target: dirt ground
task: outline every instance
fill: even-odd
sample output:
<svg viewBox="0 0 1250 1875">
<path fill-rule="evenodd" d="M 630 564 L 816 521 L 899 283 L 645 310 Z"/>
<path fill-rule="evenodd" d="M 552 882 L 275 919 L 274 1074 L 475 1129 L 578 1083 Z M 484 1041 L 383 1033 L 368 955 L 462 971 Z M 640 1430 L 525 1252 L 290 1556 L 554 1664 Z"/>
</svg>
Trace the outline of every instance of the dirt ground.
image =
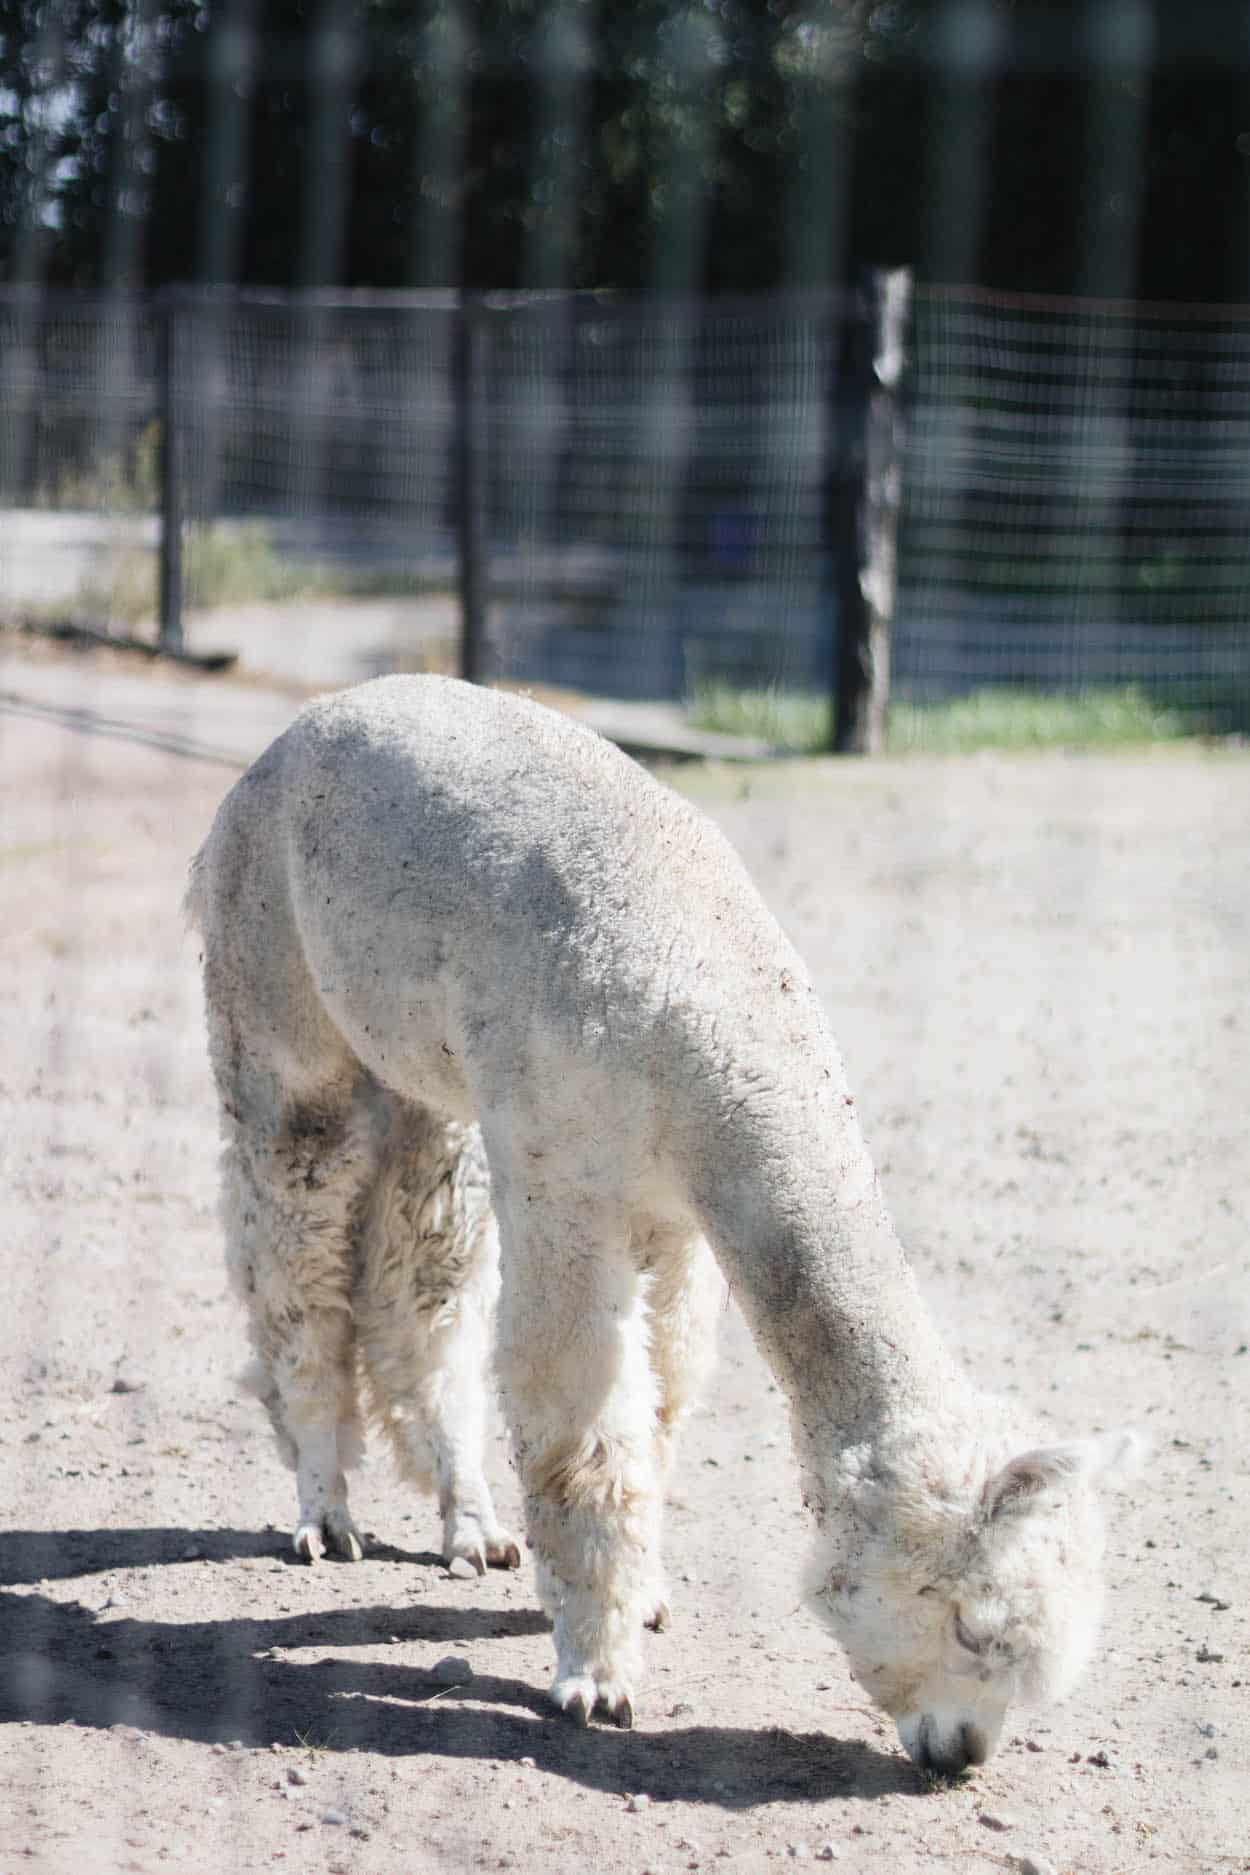
<svg viewBox="0 0 1250 1875">
<path fill-rule="evenodd" d="M 832 1643 L 795 1604 L 805 1534 L 779 1397 L 736 1316 L 726 1315 L 719 1372 L 687 1439 L 667 1522 L 675 1625 L 654 1638 L 636 1731 L 574 1730 L 544 1706 L 552 1652 L 528 1574 L 456 1580 L 437 1561 L 434 1508 L 399 1491 L 380 1452 L 357 1478 L 353 1506 L 377 1542 L 362 1565 L 298 1566 L 285 1551 L 294 1493 L 254 1404 L 235 1393 L 243 1332 L 224 1282 L 214 1204 L 216 1125 L 201 1035 L 196 957 L 179 924 L 184 869 L 238 760 L 259 749 L 294 707 L 289 697 L 223 683 L 9 650 L 0 655 L 0 1131 L 6 1223 L 0 1366 L 0 1875 L 21 1871 L 515 1871 L 658 1875 L 829 1859 L 847 1871 L 1020 1868 L 1090 1871 L 1250 1869 L 1247 1455 L 1250 1311 L 1247 1169 L 1250 1164 L 1250 758 L 1238 750 L 681 770 L 673 777 L 723 823 L 810 964 L 832 1011 L 901 1232 L 944 1332 L 986 1383 L 1027 1403 L 1047 1433 L 1139 1424 L 1154 1440 L 1146 1471 L 1113 1500 L 1108 1621 L 1096 1663 L 1065 1707 L 1010 1719 L 1000 1755 L 960 1785 L 929 1789 L 851 1681 Z M 490 1470 L 510 1518 L 518 1501 L 499 1432 Z"/>
</svg>

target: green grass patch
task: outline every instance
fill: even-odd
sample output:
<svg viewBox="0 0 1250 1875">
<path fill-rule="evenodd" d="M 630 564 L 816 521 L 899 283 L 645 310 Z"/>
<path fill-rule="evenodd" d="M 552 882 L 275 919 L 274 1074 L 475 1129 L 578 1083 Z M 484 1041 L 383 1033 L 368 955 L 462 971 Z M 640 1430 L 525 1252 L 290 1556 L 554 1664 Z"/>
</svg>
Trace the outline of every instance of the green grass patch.
<svg viewBox="0 0 1250 1875">
<path fill-rule="evenodd" d="M 255 601 L 278 601 L 303 597 L 326 590 L 328 583 L 320 566 L 281 557 L 275 550 L 264 523 L 188 529 L 183 548 L 184 602 L 188 608 L 203 609 Z M 156 618 L 159 566 L 157 553 L 143 547 L 126 546 L 110 554 L 97 571 L 80 585 L 71 609 L 76 617 L 108 620 L 133 626 Z"/>
<path fill-rule="evenodd" d="M 779 750 L 791 753 L 816 753 L 829 748 L 831 711 L 830 700 L 813 694 L 783 690 L 776 686 L 742 689 L 722 680 L 697 683 L 688 699 L 687 713 L 692 726 L 704 730 L 762 739 Z"/>
<path fill-rule="evenodd" d="M 1032 749 L 1067 746 L 1100 747 L 1171 740 L 1201 732 L 1202 724 L 1196 713 L 1157 702 L 1138 686 L 1117 686 L 1070 693 L 1008 688 L 988 688 L 948 702 L 926 705 L 901 702 L 891 710 L 887 734 L 891 752 L 967 753 L 980 749 Z"/>
<path fill-rule="evenodd" d="M 950 701 L 927 704 L 899 701 L 890 709 L 886 747 L 890 753 L 967 753 L 982 749 L 1038 749 L 1052 747 L 1102 747 L 1172 740 L 1201 732 L 1205 725 L 1199 712 L 1159 703 L 1138 686 L 1116 686 L 1069 693 L 1003 687 L 987 688 Z M 722 683 L 699 685 L 689 703 L 690 720 L 698 728 L 761 738 L 786 753 L 825 753 L 830 746 L 831 704 L 827 698 L 770 687 L 744 690 Z"/>
</svg>

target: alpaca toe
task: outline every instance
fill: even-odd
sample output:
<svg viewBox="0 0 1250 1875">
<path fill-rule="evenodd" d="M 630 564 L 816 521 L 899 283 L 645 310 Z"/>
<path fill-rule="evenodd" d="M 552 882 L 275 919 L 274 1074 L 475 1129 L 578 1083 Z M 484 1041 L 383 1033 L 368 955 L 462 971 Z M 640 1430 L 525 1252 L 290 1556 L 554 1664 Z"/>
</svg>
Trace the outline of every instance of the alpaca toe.
<svg viewBox="0 0 1250 1875">
<path fill-rule="evenodd" d="M 332 1510 L 324 1517 L 324 1527 L 327 1546 L 345 1561 L 360 1562 L 364 1553 L 364 1542 L 361 1534 L 345 1510 Z"/>
<path fill-rule="evenodd" d="M 671 1611 L 667 1600 L 661 1597 L 654 1604 L 644 1619 L 644 1626 L 656 1632 L 661 1632 L 669 1627 L 671 1620 Z"/>
<path fill-rule="evenodd" d="M 325 1540 L 321 1520 L 302 1520 L 293 1534 L 293 1548 L 297 1557 L 310 1564 L 319 1561 L 325 1555 Z"/>
<path fill-rule="evenodd" d="M 331 1552 L 345 1560 L 355 1562 L 364 1556 L 364 1544 L 362 1536 L 345 1510 L 330 1510 L 320 1518 L 303 1518 L 297 1527 L 293 1539 L 293 1547 L 296 1555 L 305 1562 L 315 1563 Z"/>
<path fill-rule="evenodd" d="M 453 1513 L 445 1520 L 443 1554 L 449 1568 L 458 1561 L 469 1564 L 477 1575 L 484 1575 L 488 1566 L 510 1569 L 520 1568 L 521 1557 L 518 1543 L 506 1532 L 470 1513 Z"/>
<path fill-rule="evenodd" d="M 580 1727 L 587 1726 L 596 1703 L 597 1691 L 594 1680 L 586 1676 L 570 1676 L 562 1678 L 557 1678 L 552 1687 L 552 1698 L 557 1707 L 575 1724 Z"/>
<path fill-rule="evenodd" d="M 629 1689 L 614 1683 L 609 1683 L 598 1688 L 596 1707 L 611 1723 L 622 1729 L 632 1729 L 634 1720 L 633 1700 Z"/>
<path fill-rule="evenodd" d="M 478 1520 L 471 1516 L 453 1515 L 446 1520 L 444 1528 L 443 1557 L 450 1571 L 457 1576 L 467 1576 L 470 1570 L 477 1576 L 484 1575 L 487 1567 L 487 1545 Z"/>
<path fill-rule="evenodd" d="M 597 1681 L 590 1675 L 558 1676 L 552 1687 L 552 1698 L 559 1709 L 579 1727 L 587 1726 L 592 1716 L 601 1716 L 622 1729 L 631 1729 L 634 1721 L 633 1697 L 630 1688 L 617 1681 Z"/>
<path fill-rule="evenodd" d="M 489 1565 L 493 1567 L 512 1570 L 519 1569 L 521 1564 L 521 1553 L 517 1541 L 504 1531 L 499 1531 L 486 1540 L 486 1559 Z"/>
</svg>

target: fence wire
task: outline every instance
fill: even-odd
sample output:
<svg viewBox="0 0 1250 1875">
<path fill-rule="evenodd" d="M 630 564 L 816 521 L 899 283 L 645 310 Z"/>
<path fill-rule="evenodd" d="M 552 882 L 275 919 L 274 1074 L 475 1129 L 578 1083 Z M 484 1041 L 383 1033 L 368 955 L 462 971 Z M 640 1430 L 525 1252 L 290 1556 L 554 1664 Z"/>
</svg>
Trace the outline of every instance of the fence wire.
<svg viewBox="0 0 1250 1875">
<path fill-rule="evenodd" d="M 833 442 L 862 388 L 838 379 L 838 296 L 796 293 L 717 301 L 690 297 L 522 296 L 483 304 L 481 376 L 487 675 L 627 697 L 687 700 L 710 685 L 829 692 L 838 628 L 829 525 Z M 894 651 L 894 695 L 928 701 L 1005 683 L 1049 690 L 1136 684 L 1220 729 L 1239 724 L 1250 685 L 1247 512 L 1250 478 L 1250 312 L 1045 299 L 929 288 L 916 295 L 905 418 L 903 511 Z M 175 426 L 183 511 L 193 523 L 185 596 L 191 610 L 316 588 L 326 596 L 389 592 L 411 596 L 409 662 L 454 661 L 446 599 L 456 590 L 458 397 L 452 296 L 181 296 L 164 301 L 14 297 L 2 302 L 4 603 L 22 613 L 62 609 L 122 621 L 155 605 L 157 462 L 165 425 Z M 162 382 L 159 324 L 175 320 L 170 382 Z"/>
</svg>

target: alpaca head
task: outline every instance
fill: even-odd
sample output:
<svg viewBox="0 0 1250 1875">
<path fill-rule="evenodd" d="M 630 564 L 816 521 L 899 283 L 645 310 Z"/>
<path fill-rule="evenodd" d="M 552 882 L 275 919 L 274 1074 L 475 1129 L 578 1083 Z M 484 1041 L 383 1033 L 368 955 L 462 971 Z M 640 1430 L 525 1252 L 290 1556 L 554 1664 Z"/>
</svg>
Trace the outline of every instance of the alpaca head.
<svg viewBox="0 0 1250 1875">
<path fill-rule="evenodd" d="M 980 1445 L 942 1448 L 930 1437 L 843 1453 L 811 1587 L 816 1609 L 844 1646 L 856 1677 L 877 1704 L 895 1719 L 904 1747 L 919 1766 L 949 1775 L 986 1759 L 995 1747 L 1009 1706 L 1038 1704 L 1059 1696 L 1074 1680 L 1094 1647 L 1101 1608 L 1103 1528 L 1097 1478 L 1122 1469 L 1133 1439 L 1094 1439 L 997 1457 Z"/>
</svg>

